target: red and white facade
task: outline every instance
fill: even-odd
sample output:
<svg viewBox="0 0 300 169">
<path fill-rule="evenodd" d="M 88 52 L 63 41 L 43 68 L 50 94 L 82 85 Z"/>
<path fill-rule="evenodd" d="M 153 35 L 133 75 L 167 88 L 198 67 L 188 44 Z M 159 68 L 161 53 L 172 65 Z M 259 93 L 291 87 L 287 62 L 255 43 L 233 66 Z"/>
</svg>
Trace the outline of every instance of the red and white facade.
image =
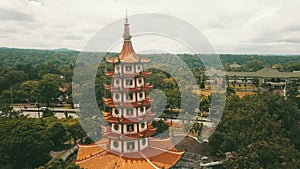
<svg viewBox="0 0 300 169">
<path fill-rule="evenodd" d="M 149 137 L 157 131 L 151 124 L 154 117 L 155 113 L 150 110 L 152 100 L 146 95 L 147 91 L 152 89 L 153 86 L 146 82 L 145 78 L 152 73 L 143 69 L 143 65 L 151 61 L 136 54 L 132 46 L 128 20 L 126 16 L 123 36 L 124 40 L 122 49 L 120 53 L 117 57 L 105 59 L 109 64 L 113 64 L 113 68 L 111 72 L 105 72 L 106 77 L 111 78 L 111 84 L 105 84 L 106 89 L 112 96 L 108 98 L 103 98 L 107 111 L 103 111 L 103 119 L 109 124 L 102 127 L 105 137 L 94 144 L 86 145 L 78 144 L 79 147 L 76 162 L 80 167 L 91 169 L 108 168 L 114 169 L 119 168 L 152 168 L 156 169 L 163 168 L 171 168 L 180 159 L 184 152 L 175 149 L 171 138 L 164 139 Z"/>
<path fill-rule="evenodd" d="M 113 64 L 113 71 L 105 73 L 107 77 L 111 78 L 111 84 L 106 84 L 105 87 L 108 92 L 111 92 L 111 98 L 104 98 L 104 103 L 111 110 L 108 112 L 103 112 L 104 120 L 109 123 L 109 126 L 105 126 L 104 131 L 105 136 L 109 139 L 109 151 L 117 153 L 128 153 L 140 151 L 148 147 L 148 137 L 155 133 L 156 129 L 152 127 L 151 122 L 155 114 L 156 113 L 151 112 L 150 107 L 151 100 L 146 96 L 146 91 L 152 89 L 152 85 L 145 82 L 145 77 L 149 76 L 152 73 L 144 70 L 142 66 L 151 60 L 142 58 L 136 54 L 132 46 L 128 20 L 126 16 L 126 21 L 124 25 L 125 30 L 123 35 L 124 41 L 121 53 L 116 58 L 109 58 L 106 60 L 109 64 Z"/>
</svg>

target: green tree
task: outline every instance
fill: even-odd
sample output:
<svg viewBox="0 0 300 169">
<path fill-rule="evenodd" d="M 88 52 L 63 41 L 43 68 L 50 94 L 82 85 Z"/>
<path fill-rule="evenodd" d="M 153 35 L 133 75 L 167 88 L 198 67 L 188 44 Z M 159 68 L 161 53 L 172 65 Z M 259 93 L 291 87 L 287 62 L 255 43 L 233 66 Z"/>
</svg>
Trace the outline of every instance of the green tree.
<svg viewBox="0 0 300 169">
<path fill-rule="evenodd" d="M 52 116 L 54 116 L 53 110 L 52 112 L 49 108 L 47 108 L 44 110 L 43 111 L 42 117 L 44 118 Z"/>
<path fill-rule="evenodd" d="M 11 70 L 9 71 L 8 71 L 6 75 L 8 79 L 9 84 L 12 85 L 22 81 L 26 79 L 27 77 L 25 76 L 27 76 L 23 71 L 17 70 Z"/>
<path fill-rule="evenodd" d="M 201 81 L 200 84 L 200 89 L 205 89 L 205 85 L 204 81 Z"/>
<path fill-rule="evenodd" d="M 203 111 L 209 112 L 210 105 L 211 103 L 211 99 L 210 101 L 211 97 L 209 96 L 201 95 L 200 98 L 200 103 L 199 108 L 202 112 Z"/>
<path fill-rule="evenodd" d="M 254 72 L 259 70 L 265 67 L 265 66 L 262 61 L 256 60 L 255 59 L 253 60 L 247 61 L 243 67 L 245 67 L 246 72 L 247 71 Z"/>
<path fill-rule="evenodd" d="M 50 159 L 49 153 L 53 143 L 50 139 L 45 128 L 35 119 L 29 119 L 25 118 L 19 119 L 10 119 L 1 117 L 0 120 L 0 166 L 7 166 L 14 169 L 25 168 L 32 168 L 37 167 L 43 164 Z"/>
<path fill-rule="evenodd" d="M 38 89 L 39 85 L 39 81 L 27 80 L 29 81 L 26 81 L 22 82 L 20 86 L 20 90 L 23 90 L 25 93 L 28 100 L 32 102 L 37 102 L 40 96 L 40 94 Z"/>
<path fill-rule="evenodd" d="M 47 130 L 50 135 L 50 137 L 53 143 L 54 143 L 54 147 L 58 147 L 62 145 L 63 145 L 66 140 L 66 130 L 62 124 L 57 122 L 47 128 Z"/>
<path fill-rule="evenodd" d="M 278 94 L 268 92 L 251 96 L 246 96 L 242 98 L 235 96 L 228 97 L 223 117 L 217 129 L 210 139 L 210 143 L 216 150 L 219 149 L 224 152 L 231 151 L 235 152 L 235 158 L 225 161 L 224 164 L 225 168 L 299 168 L 300 164 L 299 160 L 300 155 L 299 148 L 299 127 L 300 113 L 295 103 L 291 100 L 287 100 L 282 96 Z"/>
<path fill-rule="evenodd" d="M 72 138 L 74 142 L 74 145 L 78 144 L 77 143 L 77 139 L 81 139 L 86 136 L 86 134 L 84 130 L 82 128 L 78 120 L 79 119 L 69 119 L 69 120 L 66 124 L 66 131 L 69 133 Z"/>
<path fill-rule="evenodd" d="M 157 128 L 156 133 L 152 136 L 158 136 L 164 138 L 168 137 L 169 136 L 169 132 L 166 131 L 170 128 L 169 127 L 163 120 L 158 120 L 160 121 L 153 121 L 152 123 L 153 127 L 156 127 Z"/>
<path fill-rule="evenodd" d="M 57 101 L 57 99 L 60 95 L 59 88 L 62 84 L 61 79 L 58 75 L 52 74 L 45 74 L 42 78 L 39 84 L 40 98 L 40 102 L 43 102 L 48 104 L 51 102 Z"/>
<path fill-rule="evenodd" d="M 0 96 L 0 116 L 8 117 L 11 118 L 15 118 L 22 117 L 22 116 L 19 112 L 15 111 L 11 105 L 11 97 L 12 91 L 8 90 L 6 90 L 2 92 Z"/>
<path fill-rule="evenodd" d="M 226 90 L 226 94 L 227 96 L 234 95 L 235 95 L 235 91 L 233 87 L 227 87 Z"/>
<path fill-rule="evenodd" d="M 298 91 L 298 87 L 295 81 L 292 82 L 292 83 L 287 86 L 287 94 L 288 98 L 292 99 L 296 99 L 296 96 L 300 93 Z"/>
</svg>

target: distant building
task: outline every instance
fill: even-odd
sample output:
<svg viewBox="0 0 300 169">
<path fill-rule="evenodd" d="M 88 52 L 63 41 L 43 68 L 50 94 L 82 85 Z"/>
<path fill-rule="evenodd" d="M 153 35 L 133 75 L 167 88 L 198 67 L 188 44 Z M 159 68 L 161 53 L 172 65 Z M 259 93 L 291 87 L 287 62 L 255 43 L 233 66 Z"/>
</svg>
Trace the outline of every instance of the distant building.
<svg viewBox="0 0 300 169">
<path fill-rule="evenodd" d="M 266 67 L 262 69 L 255 72 L 228 72 L 224 73 L 229 77 L 229 80 L 242 80 L 246 79 L 251 81 L 252 80 L 253 82 L 253 79 L 258 79 L 258 85 L 265 85 L 263 84 L 270 85 L 274 88 L 278 88 L 276 87 L 283 89 L 286 81 L 288 84 L 289 82 L 300 78 L 300 73 L 299 71 L 291 72 L 280 72 L 276 69 Z"/>
</svg>

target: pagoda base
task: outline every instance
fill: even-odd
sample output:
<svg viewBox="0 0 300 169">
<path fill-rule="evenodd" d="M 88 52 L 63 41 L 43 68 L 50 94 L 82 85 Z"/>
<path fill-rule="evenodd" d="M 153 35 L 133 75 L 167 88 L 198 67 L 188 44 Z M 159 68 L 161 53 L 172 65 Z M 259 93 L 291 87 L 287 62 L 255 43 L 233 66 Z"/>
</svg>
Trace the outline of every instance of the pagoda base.
<svg viewBox="0 0 300 169">
<path fill-rule="evenodd" d="M 184 152 L 185 151 L 179 151 L 175 149 L 173 144 L 171 138 L 163 139 L 149 137 L 149 146 L 142 150 L 137 152 L 127 153 L 122 153 L 114 151 L 108 149 L 109 139 L 105 138 L 93 144 L 87 145 L 78 145 L 79 147 L 77 157 L 76 164 L 83 168 L 92 169 L 106 169 L 123 168 L 138 169 L 142 168 L 144 169 L 151 168 L 158 169 L 165 168 L 170 168 L 176 164 L 180 159 Z"/>
</svg>

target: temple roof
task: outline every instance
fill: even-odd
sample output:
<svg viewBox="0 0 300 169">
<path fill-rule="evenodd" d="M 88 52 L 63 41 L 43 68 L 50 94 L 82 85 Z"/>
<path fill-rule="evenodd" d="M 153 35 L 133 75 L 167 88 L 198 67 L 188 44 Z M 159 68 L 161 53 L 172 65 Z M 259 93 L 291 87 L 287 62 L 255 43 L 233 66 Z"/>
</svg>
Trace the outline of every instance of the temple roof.
<svg viewBox="0 0 300 169">
<path fill-rule="evenodd" d="M 169 168 L 175 165 L 176 162 L 180 159 L 184 152 L 185 151 L 179 151 L 175 149 L 170 139 L 165 139 L 149 138 L 149 147 L 141 151 L 134 153 L 124 155 L 124 154 L 113 153 L 106 150 L 100 149 L 97 144 L 89 145 L 88 147 L 83 145 L 79 145 L 78 155 L 76 162 L 80 167 L 91 169 L 100 169 L 98 168 L 111 169 L 119 168 L 126 169 L 141 169 L 139 168 L 148 169 L 153 169 Z"/>
<path fill-rule="evenodd" d="M 281 72 L 276 69 L 271 68 L 267 67 L 264 68 L 255 72 L 225 72 L 226 75 L 231 77 L 235 76 L 240 77 L 251 77 L 256 78 L 254 77 L 267 78 L 295 78 L 300 77 L 300 73 L 299 71 L 289 72 Z M 208 75 L 207 72 L 206 75 Z M 216 69 L 215 71 L 217 71 Z M 211 72 L 213 72 L 212 70 Z"/>
</svg>

